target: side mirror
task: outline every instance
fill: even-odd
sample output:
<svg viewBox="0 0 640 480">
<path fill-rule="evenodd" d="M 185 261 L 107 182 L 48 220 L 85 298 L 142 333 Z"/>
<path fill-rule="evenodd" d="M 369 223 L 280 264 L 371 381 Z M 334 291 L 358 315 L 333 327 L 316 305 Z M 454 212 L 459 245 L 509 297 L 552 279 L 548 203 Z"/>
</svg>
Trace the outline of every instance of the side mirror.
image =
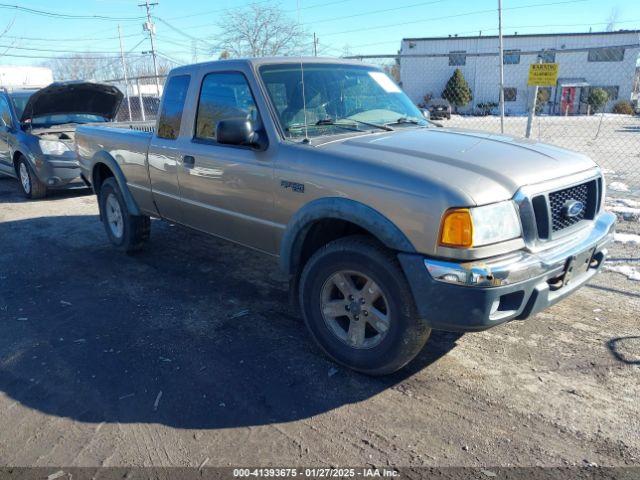
<svg viewBox="0 0 640 480">
<path fill-rule="evenodd" d="M 244 119 L 229 119 L 218 122 L 216 129 L 216 139 L 218 143 L 232 145 L 262 147 L 262 144 L 259 133 L 255 131 L 251 121 Z"/>
<path fill-rule="evenodd" d="M 425 108 L 426 109 L 422 109 L 422 113 L 425 119 L 430 120 L 431 118 L 430 112 L 429 110 Z"/>
</svg>

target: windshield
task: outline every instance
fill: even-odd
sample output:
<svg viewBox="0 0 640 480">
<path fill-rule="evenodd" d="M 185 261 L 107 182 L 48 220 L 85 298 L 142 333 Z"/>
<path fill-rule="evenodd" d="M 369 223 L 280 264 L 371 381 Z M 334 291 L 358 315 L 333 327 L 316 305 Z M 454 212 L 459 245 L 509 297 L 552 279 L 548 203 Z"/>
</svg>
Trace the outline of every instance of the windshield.
<svg viewBox="0 0 640 480">
<path fill-rule="evenodd" d="M 31 119 L 31 125 L 35 127 L 45 127 L 75 123 L 77 124 L 97 122 L 105 122 L 105 118 L 101 116 L 92 114 L 71 114 L 60 114 L 37 116 Z"/>
<path fill-rule="evenodd" d="M 300 64 L 284 64 L 282 65 L 267 65 L 260 68 L 260 73 L 279 118 L 283 131 L 287 137 L 304 137 L 306 125 L 309 136 L 329 135 L 354 131 L 369 131 L 377 127 L 387 129 L 384 125 L 396 124 L 425 126 L 427 123 L 420 111 L 386 74 L 376 69 L 364 66 L 325 64 L 303 64 L 304 88 L 302 84 L 302 72 Z M 306 103 L 306 116 L 302 96 L 303 90 Z"/>
<path fill-rule="evenodd" d="M 107 119 L 101 116 L 92 114 L 72 113 L 57 114 L 36 116 L 30 122 L 33 127 L 45 127 L 75 123 L 79 124 L 82 123 L 103 122 Z M 29 99 L 35 92 L 12 93 L 11 98 L 18 118 L 21 118 Z"/>
<path fill-rule="evenodd" d="M 27 93 L 21 93 L 11 94 L 11 98 L 18 118 L 21 118 L 27 103 L 29 99 L 34 92 L 29 92 Z"/>
</svg>

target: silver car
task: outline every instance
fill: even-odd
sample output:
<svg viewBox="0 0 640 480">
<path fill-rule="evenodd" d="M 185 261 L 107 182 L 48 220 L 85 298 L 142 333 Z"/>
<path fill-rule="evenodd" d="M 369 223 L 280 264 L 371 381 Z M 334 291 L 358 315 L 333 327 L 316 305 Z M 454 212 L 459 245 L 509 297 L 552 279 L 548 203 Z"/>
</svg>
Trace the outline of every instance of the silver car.
<svg viewBox="0 0 640 480">
<path fill-rule="evenodd" d="M 87 187 L 79 176 L 80 172 L 74 149 L 75 130 L 78 124 L 111 121 L 114 117 L 124 95 L 114 86 L 84 82 L 65 82 L 52 84 L 40 90 L 14 90 L 0 89 L 0 173 L 18 178 L 24 195 L 28 198 L 43 198 L 50 189 Z"/>
</svg>

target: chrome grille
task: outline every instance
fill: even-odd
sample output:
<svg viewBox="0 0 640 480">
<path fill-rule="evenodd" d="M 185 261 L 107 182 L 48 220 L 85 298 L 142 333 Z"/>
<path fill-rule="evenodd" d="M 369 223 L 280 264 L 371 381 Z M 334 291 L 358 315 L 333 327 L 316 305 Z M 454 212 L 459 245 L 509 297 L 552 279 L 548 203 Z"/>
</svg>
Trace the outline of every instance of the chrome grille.
<svg viewBox="0 0 640 480">
<path fill-rule="evenodd" d="M 589 198 L 590 189 L 589 182 L 550 193 L 548 197 L 549 199 L 549 207 L 551 215 L 552 231 L 555 232 L 562 230 L 578 223 L 586 218 L 589 213 L 587 207 L 594 200 Z M 571 217 L 566 216 L 564 211 L 566 203 L 573 200 L 581 202 L 585 206 L 577 216 Z"/>
</svg>

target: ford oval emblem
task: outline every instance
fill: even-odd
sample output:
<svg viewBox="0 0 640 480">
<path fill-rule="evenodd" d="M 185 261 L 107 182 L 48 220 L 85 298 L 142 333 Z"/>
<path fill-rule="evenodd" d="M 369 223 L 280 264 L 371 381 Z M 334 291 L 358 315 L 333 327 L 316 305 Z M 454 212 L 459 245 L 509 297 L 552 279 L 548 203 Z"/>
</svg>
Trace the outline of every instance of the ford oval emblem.
<svg viewBox="0 0 640 480">
<path fill-rule="evenodd" d="M 575 200 L 568 200 L 565 204 L 563 208 L 563 216 L 566 218 L 574 218 L 579 216 L 584 210 L 585 206 L 583 202 Z"/>
</svg>

